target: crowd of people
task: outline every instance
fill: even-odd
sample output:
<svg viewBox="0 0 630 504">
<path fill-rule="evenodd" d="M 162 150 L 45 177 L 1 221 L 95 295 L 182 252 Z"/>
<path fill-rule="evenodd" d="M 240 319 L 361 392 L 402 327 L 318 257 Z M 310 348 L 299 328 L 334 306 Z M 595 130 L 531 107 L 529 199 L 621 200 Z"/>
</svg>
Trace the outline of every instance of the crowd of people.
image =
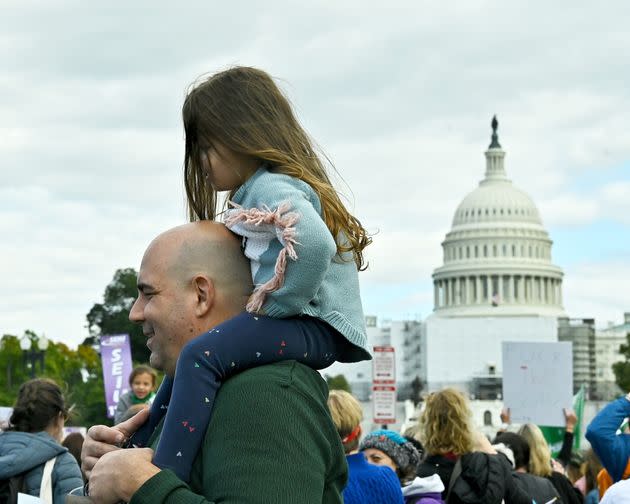
<svg viewBox="0 0 630 504">
<path fill-rule="evenodd" d="M 630 469 L 630 435 L 618 431 L 630 413 L 630 395 L 613 402 L 601 411 L 586 431 L 593 448 L 583 451 L 572 451 L 576 418 L 572 411 L 565 411 L 565 433 L 562 447 L 556 458 L 552 457 L 550 448 L 540 428 L 534 424 L 525 424 L 498 431 L 492 441 L 480 433 L 471 422 L 472 416 L 466 395 L 454 389 L 448 388 L 429 395 L 424 403 L 418 424 L 402 435 L 389 430 L 379 430 L 368 433 L 360 441 L 362 414 L 361 406 L 350 393 L 332 390 L 327 401 L 346 454 L 349 470 L 349 480 L 344 492 L 344 503 L 390 503 L 421 504 L 460 503 L 555 503 L 582 504 L 630 502 L 630 481 L 627 473 Z M 382 473 L 382 466 L 390 469 L 389 474 Z"/>
<path fill-rule="evenodd" d="M 475 429 L 467 397 L 458 390 L 449 388 L 429 394 L 423 404 L 417 424 L 402 433 L 384 429 L 362 433 L 363 409 L 358 400 L 345 390 L 329 390 L 326 404 L 346 457 L 335 460 L 341 466 L 347 465 L 347 480 L 338 499 L 304 498 L 304 502 L 344 502 L 348 504 L 373 504 L 544 503 L 593 504 L 630 502 L 630 434 L 623 432 L 630 413 L 630 396 L 622 397 L 606 406 L 589 425 L 586 435 L 593 446 L 587 450 L 572 451 L 576 418 L 572 411 L 565 411 L 565 434 L 562 447 L 556 458 L 552 458 L 550 449 L 538 425 L 528 424 L 499 429 L 492 441 Z M 63 504 L 72 490 L 81 494 L 90 473 L 80 470 L 83 436 L 76 432 L 61 436 L 69 413 L 61 389 L 50 379 L 35 379 L 21 385 L 9 423 L 0 434 L 0 502 L 11 502 L 17 492 L 38 496 L 46 503 Z M 122 415 L 122 426 L 138 420 L 137 412 L 147 410 L 148 402 L 140 400 L 153 395 L 155 383 L 147 390 L 142 386 L 138 396 L 137 376 L 155 377 L 155 371 L 148 366 L 140 366 L 131 373 L 129 405 Z"/>
<path fill-rule="evenodd" d="M 348 210 L 332 184 L 319 149 L 297 120 L 290 102 L 268 73 L 252 67 L 235 67 L 199 80 L 188 92 L 182 110 L 185 135 L 184 182 L 190 223 L 161 232 L 147 247 L 137 276 L 138 294 L 128 318 L 141 326 L 150 350 L 150 366 L 165 373 L 158 391 L 152 367 L 139 367 L 130 375 L 130 390 L 119 402 L 114 426 L 92 425 L 83 440 L 75 436 L 60 444 L 68 411 L 59 386 L 40 378 L 22 384 L 7 430 L 0 435 L 0 503 L 12 502 L 17 491 L 39 497 L 45 504 L 86 501 L 103 504 L 203 503 L 395 503 L 589 503 L 605 492 L 601 502 L 622 502 L 628 480 L 629 436 L 617 433 L 622 417 L 630 415 L 630 398 L 623 398 L 604 409 L 586 433 L 594 449 L 583 462 L 571 453 L 573 417 L 568 412 L 564 454 L 554 460 L 538 426 L 527 424 L 515 432 L 502 432 L 492 441 L 475 431 L 466 395 L 450 388 L 429 395 L 413 431 L 400 434 L 387 429 L 361 433 L 361 407 L 349 393 L 330 391 L 318 371 L 335 362 L 370 360 L 357 274 L 367 267 L 363 252 L 372 240 L 358 219 Z M 605 469 L 597 471 L 597 454 Z"/>
</svg>

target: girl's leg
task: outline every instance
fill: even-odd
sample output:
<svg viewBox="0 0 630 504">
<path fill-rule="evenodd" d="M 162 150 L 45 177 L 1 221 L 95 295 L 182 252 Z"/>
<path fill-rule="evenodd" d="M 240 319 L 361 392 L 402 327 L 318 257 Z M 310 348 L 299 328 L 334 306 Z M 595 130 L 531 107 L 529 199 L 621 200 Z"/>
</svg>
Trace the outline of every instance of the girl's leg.
<svg viewBox="0 0 630 504">
<path fill-rule="evenodd" d="M 216 393 L 221 383 L 231 376 L 249 368 L 284 360 L 297 360 L 315 368 L 324 368 L 333 363 L 345 346 L 345 339 L 327 324 L 317 319 L 306 317 L 279 319 L 246 313 L 242 313 L 187 343 L 179 356 L 170 402 L 168 407 L 160 440 L 153 461 L 158 467 L 171 469 L 184 481 L 188 481 L 193 461 L 199 450 L 209 422 Z"/>
<path fill-rule="evenodd" d="M 165 376 L 150 407 L 150 415 L 148 420 L 134 433 L 129 442 L 129 446 L 146 447 L 152 434 L 159 423 L 166 413 L 167 408 L 171 398 L 173 383 L 173 378 Z"/>
</svg>

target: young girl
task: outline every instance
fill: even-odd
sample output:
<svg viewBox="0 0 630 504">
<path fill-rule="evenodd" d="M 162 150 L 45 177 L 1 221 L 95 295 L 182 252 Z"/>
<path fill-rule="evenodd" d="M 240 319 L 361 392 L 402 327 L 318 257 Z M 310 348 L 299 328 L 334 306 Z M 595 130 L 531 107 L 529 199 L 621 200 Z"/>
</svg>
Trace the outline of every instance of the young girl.
<svg viewBox="0 0 630 504">
<path fill-rule="evenodd" d="M 129 408 L 137 404 L 145 404 L 150 405 L 155 397 L 155 392 L 157 376 L 156 371 L 150 367 L 145 365 L 141 365 L 135 367 L 130 374 L 129 379 L 129 383 L 131 390 L 122 395 L 119 399 L 114 417 L 114 422 L 119 423 L 122 419 Z"/>
<path fill-rule="evenodd" d="M 166 411 L 164 426 L 153 462 L 160 467 L 172 469 L 182 480 L 188 481 L 191 466 L 205 433 L 217 389 L 225 379 L 245 369 L 286 359 L 294 359 L 319 370 L 335 362 L 354 362 L 370 359 L 359 292 L 358 271 L 365 269 L 363 250 L 371 241 L 360 222 L 347 211 L 333 187 L 311 141 L 296 119 L 288 101 L 267 73 L 254 68 L 237 67 L 214 75 L 196 86 L 189 93 L 182 108 L 185 133 L 185 183 L 191 220 L 214 220 L 219 217 L 217 195 L 221 191 L 229 191 L 229 208 L 222 214 L 226 226 L 243 238 L 243 252 L 250 260 L 255 289 L 244 312 L 188 343 L 180 354 L 174 381 L 166 378 L 151 409 L 150 419 L 131 442 L 143 445 Z"/>
</svg>

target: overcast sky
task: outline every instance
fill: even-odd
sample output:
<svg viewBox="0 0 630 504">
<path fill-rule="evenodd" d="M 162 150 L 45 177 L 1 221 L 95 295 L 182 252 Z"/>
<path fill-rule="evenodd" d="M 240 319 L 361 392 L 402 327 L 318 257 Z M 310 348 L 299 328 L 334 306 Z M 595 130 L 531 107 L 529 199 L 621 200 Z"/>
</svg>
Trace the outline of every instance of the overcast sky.
<svg viewBox="0 0 630 504">
<path fill-rule="evenodd" d="M 564 301 L 571 317 L 595 317 L 599 326 L 621 321 L 623 311 L 630 311 L 630 5 L 624 0 L 581 8 L 568 1 L 440 1 L 378 2 L 364 1 L 264 2 L 113 2 L 94 7 L 87 2 L 0 1 L 0 332 L 21 335 L 26 328 L 75 346 L 87 335 L 85 316 L 119 267 L 138 267 L 145 247 L 157 233 L 185 221 L 182 181 L 183 136 L 179 113 L 187 86 L 201 74 L 240 64 L 257 66 L 272 73 L 289 96 L 306 128 L 331 158 L 347 185 L 339 185 L 356 215 L 375 236 L 367 255 L 371 268 L 361 275 L 364 312 L 390 318 L 425 317 L 432 311 L 432 270 L 441 265 L 441 241 L 449 229 L 456 206 L 483 178 L 492 114 L 498 115 L 508 177 L 535 200 L 553 242 L 553 261 L 565 270 Z"/>
</svg>

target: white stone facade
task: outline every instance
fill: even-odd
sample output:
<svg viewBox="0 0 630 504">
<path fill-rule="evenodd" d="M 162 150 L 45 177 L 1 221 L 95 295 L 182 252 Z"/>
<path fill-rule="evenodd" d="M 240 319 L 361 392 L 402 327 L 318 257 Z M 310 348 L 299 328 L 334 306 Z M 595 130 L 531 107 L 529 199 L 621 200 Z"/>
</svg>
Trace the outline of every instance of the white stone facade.
<svg viewBox="0 0 630 504">
<path fill-rule="evenodd" d="M 605 400 L 609 400 L 617 394 L 621 393 L 615 382 L 615 376 L 612 369 L 612 363 L 624 360 L 620 354 L 619 349 L 622 344 L 627 344 L 627 335 L 630 331 L 630 311 L 624 314 L 624 323 L 619 325 L 611 325 L 605 329 L 596 330 L 595 341 L 595 359 L 596 363 L 595 382 L 596 394 Z"/>
<path fill-rule="evenodd" d="M 420 356 L 422 343 L 422 324 L 417 321 L 384 321 L 380 324 L 375 316 L 366 316 L 366 326 L 370 351 L 375 346 L 392 345 L 395 350 L 395 365 L 398 391 L 401 397 L 409 393 L 410 384 L 416 376 L 422 377 L 424 373 L 421 367 L 423 361 Z M 371 393 L 372 379 L 372 361 L 365 361 L 351 364 L 336 363 L 322 371 L 324 375 L 334 376 L 343 374 L 351 385 L 353 393 L 362 400 L 368 400 Z"/>
<path fill-rule="evenodd" d="M 452 386 L 471 392 L 470 386 L 473 379 L 477 377 L 487 377 L 491 375 L 502 376 L 502 342 L 556 342 L 558 327 L 556 318 L 547 316 L 511 317 L 440 317 L 434 314 L 426 319 L 424 344 L 422 353 L 424 360 L 421 369 L 426 370 L 425 378 L 429 391 L 435 391 L 447 386 Z"/>
</svg>

